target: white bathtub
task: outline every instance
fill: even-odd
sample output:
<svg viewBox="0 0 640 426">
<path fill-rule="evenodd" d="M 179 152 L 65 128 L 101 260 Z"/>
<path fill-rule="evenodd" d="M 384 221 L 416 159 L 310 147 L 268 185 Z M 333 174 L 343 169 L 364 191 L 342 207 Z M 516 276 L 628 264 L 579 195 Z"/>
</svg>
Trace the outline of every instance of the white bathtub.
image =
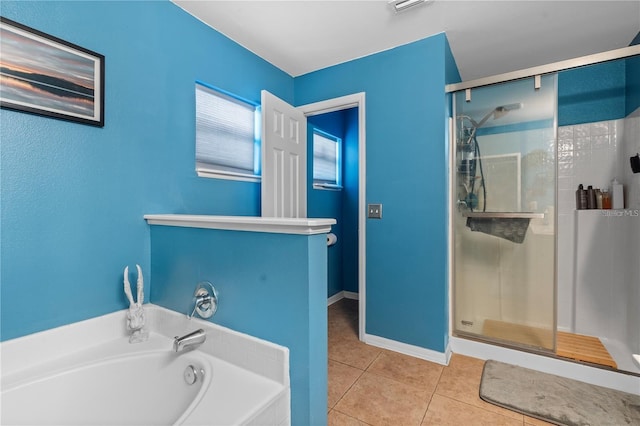
<svg viewBox="0 0 640 426">
<path fill-rule="evenodd" d="M 290 424 L 290 394 L 287 349 L 201 320 L 187 320 L 185 316 L 153 305 L 144 305 L 151 334 L 147 343 L 130 344 L 124 328 L 125 311 L 4 342 L 0 346 L 1 378 L 0 423 L 10 425 L 171 425 L 285 425 Z M 176 353 L 172 351 L 172 336 L 185 334 L 201 327 L 207 332 L 207 341 L 196 350 Z M 197 371 L 198 378 L 194 384 L 188 384 L 183 377 L 187 368 Z"/>
</svg>

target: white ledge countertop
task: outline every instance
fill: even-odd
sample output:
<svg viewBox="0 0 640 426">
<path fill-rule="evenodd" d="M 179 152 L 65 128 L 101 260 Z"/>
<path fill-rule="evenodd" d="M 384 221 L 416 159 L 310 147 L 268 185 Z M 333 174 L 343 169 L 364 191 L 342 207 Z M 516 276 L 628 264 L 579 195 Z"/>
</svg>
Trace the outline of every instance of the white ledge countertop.
<svg viewBox="0 0 640 426">
<path fill-rule="evenodd" d="M 306 235 L 325 234 L 330 232 L 332 225 L 336 224 L 336 220 L 331 218 L 283 218 L 271 217 L 237 216 L 195 215 L 172 214 L 151 214 L 143 216 L 149 225 L 157 225 L 211 229 L 244 231 L 291 234 Z"/>
</svg>

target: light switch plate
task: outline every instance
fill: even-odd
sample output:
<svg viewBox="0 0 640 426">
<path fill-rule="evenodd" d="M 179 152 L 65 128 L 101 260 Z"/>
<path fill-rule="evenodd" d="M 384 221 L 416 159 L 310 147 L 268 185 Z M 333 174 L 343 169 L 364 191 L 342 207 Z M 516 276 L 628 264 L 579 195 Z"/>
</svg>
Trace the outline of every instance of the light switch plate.
<svg viewBox="0 0 640 426">
<path fill-rule="evenodd" d="M 375 219 L 382 219 L 382 204 L 368 204 L 368 218 Z"/>
</svg>

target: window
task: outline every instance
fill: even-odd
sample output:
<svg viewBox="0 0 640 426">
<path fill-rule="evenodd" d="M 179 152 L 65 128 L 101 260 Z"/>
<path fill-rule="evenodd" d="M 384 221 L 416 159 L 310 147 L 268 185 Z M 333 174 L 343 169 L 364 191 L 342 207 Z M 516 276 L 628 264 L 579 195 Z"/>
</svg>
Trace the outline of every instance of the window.
<svg viewBox="0 0 640 426">
<path fill-rule="evenodd" d="M 260 177 L 260 118 L 258 105 L 241 99 L 228 93 L 196 81 L 196 170 L 199 176 L 203 176 L 242 180 L 258 181 Z"/>
<path fill-rule="evenodd" d="M 313 134 L 313 188 L 341 189 L 341 139 L 321 131 L 318 129 L 314 129 Z"/>
</svg>

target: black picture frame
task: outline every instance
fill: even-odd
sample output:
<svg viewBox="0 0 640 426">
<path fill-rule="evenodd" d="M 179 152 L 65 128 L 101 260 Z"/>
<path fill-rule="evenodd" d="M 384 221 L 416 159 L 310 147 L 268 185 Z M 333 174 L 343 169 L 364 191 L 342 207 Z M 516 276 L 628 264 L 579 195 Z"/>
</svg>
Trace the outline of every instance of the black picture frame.
<svg viewBox="0 0 640 426">
<path fill-rule="evenodd" d="M 0 107 L 45 116 L 101 127 L 104 126 L 104 80 L 105 56 L 0 16 Z"/>
</svg>

